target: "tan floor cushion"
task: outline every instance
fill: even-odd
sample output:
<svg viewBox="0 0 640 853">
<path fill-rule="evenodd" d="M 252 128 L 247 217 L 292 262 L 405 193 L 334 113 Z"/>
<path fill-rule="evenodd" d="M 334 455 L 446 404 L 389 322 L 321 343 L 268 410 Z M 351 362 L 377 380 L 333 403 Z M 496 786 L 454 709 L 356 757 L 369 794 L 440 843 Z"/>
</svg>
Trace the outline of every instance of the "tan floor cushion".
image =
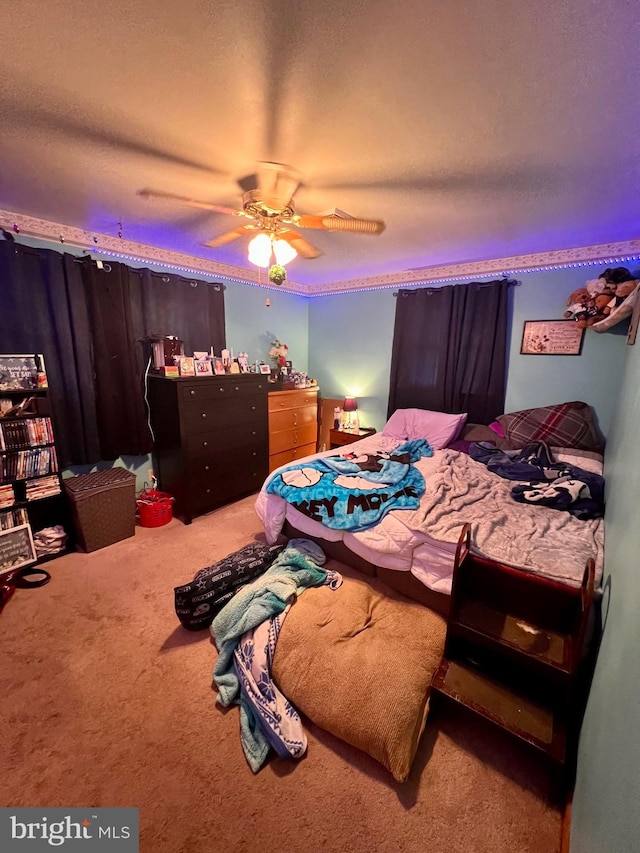
<svg viewBox="0 0 640 853">
<path fill-rule="evenodd" d="M 324 587 L 308 589 L 296 602 L 285 619 L 278 641 L 273 667 L 274 678 L 288 699 L 315 724 L 367 753 L 384 765 L 399 782 L 408 776 L 426 719 L 430 681 L 443 653 L 446 623 L 442 616 L 397 594 L 372 577 L 365 580 L 345 575 L 343 584 L 336 592 Z"/>
</svg>

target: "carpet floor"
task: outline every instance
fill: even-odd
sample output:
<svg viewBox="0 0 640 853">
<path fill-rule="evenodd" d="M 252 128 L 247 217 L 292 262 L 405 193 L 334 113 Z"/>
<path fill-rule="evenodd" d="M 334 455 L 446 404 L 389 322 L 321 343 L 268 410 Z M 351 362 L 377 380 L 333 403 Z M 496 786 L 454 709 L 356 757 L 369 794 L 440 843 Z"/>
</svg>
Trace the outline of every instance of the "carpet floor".
<svg viewBox="0 0 640 853">
<path fill-rule="evenodd" d="M 426 853 L 558 853 L 562 818 L 552 798 L 553 776 L 543 757 L 463 709 L 442 705 L 433 708 L 409 780 L 399 785 L 377 762 L 304 720 L 308 736 L 308 754 L 298 763 L 275 758 L 253 776 L 240 749 L 238 710 L 217 707 L 210 677 L 217 654 L 207 631 L 190 633 L 180 627 L 173 609 L 173 587 L 190 580 L 196 571 L 261 536 L 252 496 L 185 525 L 177 521 L 158 529 L 136 528 L 136 536 L 90 554 L 72 553 L 48 564 L 53 580 L 43 588 L 17 591 L 0 616 L 0 772 L 3 806 L 137 806 L 140 814 L 140 849 L 146 853 L 281 853 L 285 850 L 304 853 Z"/>
</svg>

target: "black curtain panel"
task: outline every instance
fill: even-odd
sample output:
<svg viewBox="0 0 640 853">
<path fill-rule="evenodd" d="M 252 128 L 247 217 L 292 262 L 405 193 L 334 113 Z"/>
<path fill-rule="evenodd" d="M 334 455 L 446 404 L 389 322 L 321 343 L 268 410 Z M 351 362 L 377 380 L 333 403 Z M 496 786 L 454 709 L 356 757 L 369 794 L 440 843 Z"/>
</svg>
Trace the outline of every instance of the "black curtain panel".
<svg viewBox="0 0 640 853">
<path fill-rule="evenodd" d="M 93 335 L 96 399 L 101 458 L 110 459 L 129 454 L 138 455 L 152 451 L 152 438 L 148 425 L 144 385 L 149 353 L 148 337 L 174 335 L 184 341 L 186 353 L 213 348 L 218 352 L 225 346 L 224 285 L 188 280 L 175 275 L 156 273 L 146 269 L 137 270 L 116 262 L 98 264 L 87 258 L 82 268 Z"/>
<path fill-rule="evenodd" d="M 152 444 L 144 398 L 144 378 L 149 356 L 148 336 L 173 334 L 184 340 L 186 353 L 213 348 L 219 353 L 225 345 L 224 286 L 131 268 L 118 262 L 100 263 L 53 250 L 30 248 L 10 240 L 0 241 L 0 353 L 43 353 L 49 382 L 49 393 L 61 467 L 150 452 Z"/>
<path fill-rule="evenodd" d="M 93 375 L 91 329 L 88 316 L 80 266 L 73 256 L 46 249 L 36 249 L 3 240 L 0 244 L 0 350 L 4 353 L 43 353 L 49 382 L 49 396 L 61 466 L 92 463 L 100 459 Z"/>
<path fill-rule="evenodd" d="M 487 424 L 504 411 L 506 372 L 509 285 L 514 282 L 501 281 L 399 291 L 397 298 L 390 379 L 388 417 L 398 408 L 420 408 L 451 413 L 468 412 L 468 422 Z"/>
</svg>

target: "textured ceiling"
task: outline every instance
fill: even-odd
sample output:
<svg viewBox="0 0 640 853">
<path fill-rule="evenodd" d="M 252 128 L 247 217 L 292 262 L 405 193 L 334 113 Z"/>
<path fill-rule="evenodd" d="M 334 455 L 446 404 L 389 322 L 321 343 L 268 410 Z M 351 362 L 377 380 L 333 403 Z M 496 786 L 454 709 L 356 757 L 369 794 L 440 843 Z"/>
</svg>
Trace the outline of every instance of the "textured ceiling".
<svg viewBox="0 0 640 853">
<path fill-rule="evenodd" d="M 304 232 L 324 253 L 318 260 L 297 260 L 289 266 L 290 278 L 308 284 L 400 272 L 407 269 L 637 238 L 640 234 L 640 130 L 637 105 L 640 77 L 636 3 L 592 0 L 396 0 L 115 0 L 103 4 L 66 0 L 25 0 L 4 6 L 0 47 L 0 208 L 115 236 L 121 226 L 125 238 L 246 268 L 246 240 L 213 250 L 200 244 L 239 223 L 233 218 L 137 197 L 137 189 L 149 187 L 235 207 L 242 201 L 237 179 L 251 173 L 260 159 L 291 164 L 304 179 L 295 199 L 298 213 L 323 213 L 335 207 L 354 216 L 384 218 L 388 228 L 380 237 L 311 231 Z"/>
</svg>

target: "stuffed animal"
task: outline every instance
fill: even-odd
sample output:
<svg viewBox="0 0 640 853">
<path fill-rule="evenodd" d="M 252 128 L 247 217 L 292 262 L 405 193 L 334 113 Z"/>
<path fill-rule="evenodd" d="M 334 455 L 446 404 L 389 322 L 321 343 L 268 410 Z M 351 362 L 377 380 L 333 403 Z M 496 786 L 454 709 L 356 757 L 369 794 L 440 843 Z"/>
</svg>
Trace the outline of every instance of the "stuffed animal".
<svg viewBox="0 0 640 853">
<path fill-rule="evenodd" d="M 627 280 L 616 285 L 615 294 L 615 307 L 618 307 L 627 297 L 631 295 L 640 283 L 638 280 Z"/>
<path fill-rule="evenodd" d="M 591 325 L 599 319 L 594 298 L 587 288 L 583 287 L 575 290 L 571 293 L 567 300 L 567 311 L 564 312 L 564 319 L 575 319 L 579 328 L 585 328 Z"/>
<path fill-rule="evenodd" d="M 605 292 L 609 292 L 611 296 L 610 307 L 611 311 L 618 307 L 635 290 L 639 283 L 633 276 L 627 268 L 607 268 L 599 277 L 604 280 L 605 286 Z"/>
<path fill-rule="evenodd" d="M 603 320 L 616 310 L 636 288 L 640 282 L 634 278 L 627 268 L 607 268 L 597 279 L 587 281 L 585 286 L 578 288 L 571 293 L 567 300 L 567 310 L 563 313 L 566 319 L 574 318 L 579 328 L 587 328 Z"/>
</svg>

